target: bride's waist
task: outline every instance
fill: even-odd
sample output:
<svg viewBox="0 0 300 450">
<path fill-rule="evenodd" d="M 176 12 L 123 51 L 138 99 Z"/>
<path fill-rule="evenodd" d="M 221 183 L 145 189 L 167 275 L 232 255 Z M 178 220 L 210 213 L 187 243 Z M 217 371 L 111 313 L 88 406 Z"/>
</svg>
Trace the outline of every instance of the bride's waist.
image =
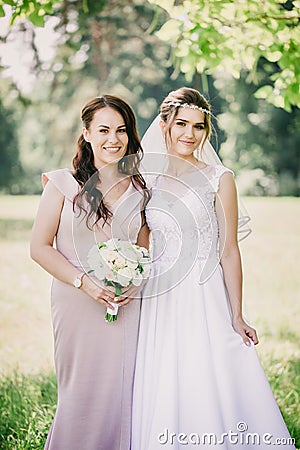
<svg viewBox="0 0 300 450">
<path fill-rule="evenodd" d="M 214 252 L 209 254 L 192 254 L 186 255 L 188 254 L 172 255 L 157 255 L 153 254 L 152 259 L 152 264 L 155 266 L 168 266 L 178 264 L 188 264 L 192 265 L 195 263 L 205 264 L 208 262 L 219 263 L 219 258 L 218 253 Z"/>
</svg>

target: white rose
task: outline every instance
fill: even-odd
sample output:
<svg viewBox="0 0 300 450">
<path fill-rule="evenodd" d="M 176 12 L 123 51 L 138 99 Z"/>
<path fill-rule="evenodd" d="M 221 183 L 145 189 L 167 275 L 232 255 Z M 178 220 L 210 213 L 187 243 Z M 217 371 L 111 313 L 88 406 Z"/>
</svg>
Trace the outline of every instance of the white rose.
<svg viewBox="0 0 300 450">
<path fill-rule="evenodd" d="M 139 258 L 139 259 L 144 257 L 148 257 L 149 256 L 149 252 L 148 251 L 145 247 L 140 247 L 142 246 L 135 245 L 134 248 L 135 246 L 135 251 L 136 251 Z"/>
<path fill-rule="evenodd" d="M 111 270 L 107 270 L 105 274 L 105 278 L 109 281 L 113 281 L 118 282 L 117 273 L 115 273 L 115 272 Z"/>
<path fill-rule="evenodd" d="M 112 261 L 114 261 L 115 260 L 117 256 L 116 252 L 107 248 L 103 248 L 99 250 L 102 257 L 105 261 L 106 263 L 110 263 L 109 265 L 111 266 Z"/>
<path fill-rule="evenodd" d="M 119 253 L 124 259 L 129 260 L 136 260 L 136 255 L 131 243 L 127 241 L 120 241 L 119 246 Z"/>
<path fill-rule="evenodd" d="M 105 275 L 106 270 L 107 272 L 107 267 L 104 260 L 103 259 L 100 254 L 97 245 L 94 245 L 90 250 L 87 257 L 87 261 L 89 265 L 90 268 L 94 271 L 94 275 L 100 280 L 104 279 Z"/>
<path fill-rule="evenodd" d="M 135 249 L 136 255 L 137 260 L 140 261 L 143 257 L 143 252 L 139 249 Z"/>
<path fill-rule="evenodd" d="M 149 257 L 143 257 L 139 262 L 141 263 L 139 264 L 146 265 L 147 265 L 151 263 L 151 261 Z"/>
<path fill-rule="evenodd" d="M 119 247 L 120 239 L 118 238 L 113 238 L 107 241 L 106 242 L 107 248 L 110 250 L 114 250 Z"/>
<path fill-rule="evenodd" d="M 115 260 L 114 265 L 117 267 L 115 268 L 119 268 L 119 269 L 124 267 L 126 263 L 125 259 L 121 256 L 118 254 Z"/>
<path fill-rule="evenodd" d="M 120 269 L 117 273 L 117 280 L 121 285 L 125 287 L 129 285 L 133 277 L 133 275 L 132 270 L 128 267 L 127 267 Z"/>
<path fill-rule="evenodd" d="M 94 266 L 98 265 L 100 259 L 100 262 L 102 259 L 98 249 L 97 245 L 94 245 L 94 247 L 93 245 L 88 253 L 87 258 L 88 262 L 92 269 Z"/>
<path fill-rule="evenodd" d="M 135 261 L 131 261 L 127 260 L 126 263 L 129 268 L 135 270 L 137 266 L 137 262 Z"/>
<path fill-rule="evenodd" d="M 138 286 L 142 283 L 143 277 L 139 272 L 136 272 L 132 281 L 133 285 Z"/>
<path fill-rule="evenodd" d="M 105 271 L 105 267 L 103 266 L 99 266 L 95 268 L 94 271 L 95 276 L 100 280 L 103 280 L 105 277 L 106 276 Z"/>
<path fill-rule="evenodd" d="M 145 278 L 148 278 L 150 273 L 151 268 L 151 264 L 149 260 L 148 261 L 147 263 L 143 263 L 142 265 L 144 270 L 142 275 L 144 279 Z"/>
</svg>

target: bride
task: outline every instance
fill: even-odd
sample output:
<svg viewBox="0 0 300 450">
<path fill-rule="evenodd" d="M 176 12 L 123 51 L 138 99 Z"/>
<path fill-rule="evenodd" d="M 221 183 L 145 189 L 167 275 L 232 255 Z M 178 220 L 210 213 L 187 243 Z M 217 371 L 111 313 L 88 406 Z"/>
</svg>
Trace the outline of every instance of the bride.
<svg viewBox="0 0 300 450">
<path fill-rule="evenodd" d="M 151 278 L 144 289 L 142 305 L 134 388 L 132 442 L 132 450 L 147 450 L 191 448 L 198 445 L 208 449 L 263 449 L 283 445 L 285 449 L 295 449 L 256 353 L 255 346 L 258 342 L 256 330 L 245 321 L 242 311 L 242 269 L 238 244 L 239 224 L 244 218 L 238 216 L 237 195 L 233 172 L 218 162 L 211 163 L 203 149 L 210 134 L 210 105 L 199 92 L 190 88 L 182 88 L 170 93 L 161 105 L 160 119 L 155 121 L 144 140 L 144 149 L 148 152 L 158 152 L 162 150 L 155 147 L 163 135 L 167 153 L 146 153 L 144 163 L 152 196 L 146 208 L 146 218 L 151 234 L 153 265 Z"/>
</svg>

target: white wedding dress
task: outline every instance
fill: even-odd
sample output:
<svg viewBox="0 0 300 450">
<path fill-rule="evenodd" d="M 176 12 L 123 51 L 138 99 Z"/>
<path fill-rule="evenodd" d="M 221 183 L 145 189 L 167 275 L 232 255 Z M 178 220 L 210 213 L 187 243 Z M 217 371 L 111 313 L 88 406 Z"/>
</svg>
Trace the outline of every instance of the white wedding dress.
<svg viewBox="0 0 300 450">
<path fill-rule="evenodd" d="M 146 216 L 152 237 L 153 268 L 151 278 L 144 289 L 143 295 L 134 388 L 132 442 L 132 450 L 188 449 L 192 448 L 219 449 L 267 449 L 274 448 L 295 449 L 258 358 L 254 345 L 246 346 L 232 327 L 230 306 L 218 257 L 218 228 L 214 205 L 220 177 L 230 170 L 221 165 L 209 165 L 195 172 L 190 172 L 178 180 L 166 175 L 152 176 L 152 197 L 146 208 Z"/>
</svg>

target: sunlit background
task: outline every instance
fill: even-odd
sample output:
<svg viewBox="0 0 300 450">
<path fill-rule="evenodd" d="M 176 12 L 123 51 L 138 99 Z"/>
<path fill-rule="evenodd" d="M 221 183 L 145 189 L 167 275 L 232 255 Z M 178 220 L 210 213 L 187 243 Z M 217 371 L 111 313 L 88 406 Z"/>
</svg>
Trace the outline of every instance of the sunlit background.
<svg viewBox="0 0 300 450">
<path fill-rule="evenodd" d="M 41 190 L 41 172 L 70 166 L 81 127 L 80 112 L 83 105 L 94 96 L 107 93 L 121 96 L 132 105 L 136 113 L 141 137 L 158 112 L 159 105 L 168 92 L 184 85 L 197 88 L 209 99 L 214 115 L 214 134 L 211 139 L 224 164 L 234 170 L 243 202 L 251 217 L 252 234 L 241 244 L 245 279 L 244 304 L 246 317 L 258 330 L 260 341 L 258 351 L 276 397 L 292 436 L 300 441 L 300 364 L 299 360 L 300 320 L 298 253 L 300 240 L 299 195 L 299 117 L 300 5 L 298 1 L 278 2 L 274 0 L 259 1 L 201 0 L 180 1 L 98 0 L 51 0 L 22 2 L 0 0 L 0 130 L 0 240 L 1 274 L 0 297 L 0 391 L 1 400 L 0 449 L 41 449 L 55 406 L 55 384 L 53 376 L 52 336 L 50 302 L 51 277 L 29 259 L 28 241 Z"/>
</svg>

